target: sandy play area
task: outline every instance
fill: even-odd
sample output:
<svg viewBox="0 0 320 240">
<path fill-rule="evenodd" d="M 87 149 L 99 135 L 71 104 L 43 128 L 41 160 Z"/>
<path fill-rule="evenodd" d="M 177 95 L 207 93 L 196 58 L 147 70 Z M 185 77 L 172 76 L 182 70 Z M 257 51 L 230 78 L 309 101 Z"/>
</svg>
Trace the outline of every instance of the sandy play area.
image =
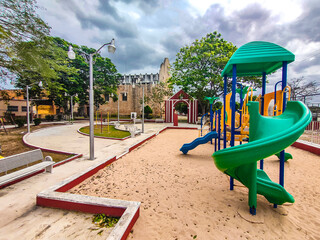
<svg viewBox="0 0 320 240">
<path fill-rule="evenodd" d="M 229 178 L 216 168 L 212 159 L 213 145 L 208 144 L 202 145 L 191 151 L 187 155 L 183 155 L 179 150 L 182 145 L 195 139 L 199 135 L 197 130 L 166 130 L 137 149 L 97 173 L 70 191 L 79 194 L 137 201 L 141 202 L 140 216 L 128 238 L 137 240 L 162 239 L 266 239 L 320 239 L 320 157 L 305 151 L 290 147 L 286 150 L 293 155 L 293 159 L 285 163 L 285 189 L 294 196 L 296 202 L 292 204 L 286 204 L 275 209 L 263 196 L 258 196 L 257 216 L 252 216 L 248 213 L 247 194 L 247 188 L 235 181 L 236 186 L 234 191 L 229 191 Z M 265 170 L 273 181 L 278 182 L 279 161 L 273 156 L 265 160 Z"/>
</svg>

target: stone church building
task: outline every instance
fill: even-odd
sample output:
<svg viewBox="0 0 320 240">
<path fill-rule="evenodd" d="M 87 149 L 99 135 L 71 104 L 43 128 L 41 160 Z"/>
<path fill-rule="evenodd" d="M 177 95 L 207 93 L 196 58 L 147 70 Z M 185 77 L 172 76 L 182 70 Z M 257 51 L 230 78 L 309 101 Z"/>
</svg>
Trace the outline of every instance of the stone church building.
<svg viewBox="0 0 320 240">
<path fill-rule="evenodd" d="M 169 73 L 169 61 L 166 57 L 162 63 L 161 62 L 159 73 L 143 74 L 126 74 L 122 76 L 121 82 L 118 88 L 117 93 L 119 97 L 119 102 L 114 102 L 111 97 L 107 97 L 107 103 L 99 107 L 99 111 L 101 111 L 103 115 L 106 115 L 109 111 L 109 115 L 115 117 L 118 113 L 118 104 L 119 106 L 119 116 L 125 116 L 123 115 L 129 116 L 132 112 L 136 112 L 139 117 L 142 112 L 142 105 L 143 87 L 145 96 L 150 96 L 152 92 L 153 87 L 160 82 L 166 82 L 170 76 Z M 148 105 L 152 108 L 153 112 L 153 116 L 160 116 L 160 110 L 158 106 L 154 106 L 145 102 L 145 106 Z"/>
</svg>

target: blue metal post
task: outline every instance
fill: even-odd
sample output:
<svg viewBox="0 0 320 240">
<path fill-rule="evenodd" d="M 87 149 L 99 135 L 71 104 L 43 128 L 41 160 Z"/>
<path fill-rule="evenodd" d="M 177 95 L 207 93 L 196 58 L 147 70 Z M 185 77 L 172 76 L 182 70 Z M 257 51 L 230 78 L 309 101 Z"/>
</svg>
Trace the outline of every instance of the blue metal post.
<svg viewBox="0 0 320 240">
<path fill-rule="evenodd" d="M 238 129 L 239 127 L 241 131 L 242 120 L 242 116 L 243 112 L 242 113 L 243 101 L 243 88 L 242 84 L 239 83 L 238 86 L 239 84 L 241 88 L 240 91 L 240 110 L 241 108 L 240 115 L 240 123 Z M 242 145 L 242 141 L 240 141 L 240 145 Z"/>
<path fill-rule="evenodd" d="M 280 83 L 282 83 L 282 81 L 280 81 L 275 84 L 274 95 L 274 107 L 276 104 L 276 97 L 277 85 Z M 276 116 L 277 114 L 276 113 L 278 112 L 274 112 L 273 115 Z M 278 111 L 278 110 L 279 109 L 275 110 Z"/>
<path fill-rule="evenodd" d="M 221 138 L 220 140 L 221 136 L 221 109 L 219 109 L 218 112 L 218 150 L 220 150 L 220 142 Z"/>
<path fill-rule="evenodd" d="M 213 131 L 213 115 L 212 104 L 210 104 L 210 132 Z"/>
<path fill-rule="evenodd" d="M 210 104 L 210 132 L 213 131 L 213 115 L 212 104 Z M 211 145 L 212 143 L 212 138 L 211 140 Z"/>
<path fill-rule="evenodd" d="M 261 106 L 261 115 L 265 114 L 264 113 L 264 98 L 266 90 L 266 72 L 263 72 L 262 77 L 262 91 Z M 260 169 L 263 170 L 264 160 L 265 159 L 261 159 L 260 162 Z"/>
<path fill-rule="evenodd" d="M 226 110 L 226 103 L 227 87 L 227 77 L 225 74 L 224 79 L 224 100 L 223 98 L 224 103 L 223 112 L 224 110 L 223 117 L 224 115 L 223 123 L 224 129 L 223 127 L 224 136 L 223 143 L 223 147 L 226 148 L 226 113 L 227 115 Z"/>
<path fill-rule="evenodd" d="M 231 147 L 233 147 L 235 143 L 235 114 L 236 90 L 236 80 L 237 82 L 236 75 L 236 66 L 234 63 L 233 67 L 233 71 L 232 86 L 232 91 L 231 100 L 232 104 L 231 108 L 232 112 L 231 121 L 231 139 L 230 143 Z M 230 178 L 230 190 L 233 190 L 234 186 L 234 180 L 231 176 Z"/>
<path fill-rule="evenodd" d="M 279 182 L 281 186 L 284 186 L 284 168 L 285 156 L 285 152 L 284 150 L 280 152 L 280 177 Z M 285 61 L 283 62 L 282 75 L 282 91 L 287 85 L 287 62 Z M 283 111 L 285 111 L 286 103 L 286 93 L 284 93 L 283 96 Z"/>
<path fill-rule="evenodd" d="M 285 154 L 285 150 L 284 150 L 280 152 L 280 169 L 279 184 L 282 186 L 284 186 L 284 170 Z M 282 91 L 287 85 L 287 62 L 285 61 L 283 62 L 282 73 Z M 285 110 L 286 104 L 286 93 L 284 93 L 283 96 L 283 111 Z M 278 207 L 276 206 L 278 205 L 274 204 L 274 208 Z"/>
<path fill-rule="evenodd" d="M 283 62 L 282 75 L 282 90 L 284 90 L 287 85 L 287 62 L 285 61 Z M 286 106 L 286 93 L 284 93 L 283 96 L 283 111 L 285 110 Z"/>
<path fill-rule="evenodd" d="M 217 111 L 215 111 L 215 130 L 217 133 Z M 217 150 L 217 138 L 215 138 L 215 153 Z"/>
</svg>

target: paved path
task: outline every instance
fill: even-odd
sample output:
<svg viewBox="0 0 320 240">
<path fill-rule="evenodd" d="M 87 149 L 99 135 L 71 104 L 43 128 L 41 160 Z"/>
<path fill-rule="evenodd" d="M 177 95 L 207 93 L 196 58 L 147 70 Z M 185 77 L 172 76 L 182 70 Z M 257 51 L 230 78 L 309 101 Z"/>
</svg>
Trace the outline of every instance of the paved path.
<svg viewBox="0 0 320 240">
<path fill-rule="evenodd" d="M 80 214 L 59 210 L 44 208 L 36 206 L 36 195 L 40 192 L 79 172 L 84 170 L 95 164 L 99 161 L 120 154 L 136 142 L 144 139 L 157 132 L 166 126 L 172 126 L 172 124 L 149 123 L 145 124 L 145 133 L 135 137 L 122 141 L 95 138 L 95 160 L 89 160 L 89 137 L 77 133 L 77 129 L 87 124 L 83 122 L 70 125 L 55 126 L 38 130 L 29 134 L 26 138 L 26 142 L 40 147 L 63 151 L 78 153 L 82 153 L 83 157 L 70 162 L 55 168 L 52 174 L 44 173 L 40 174 L 8 187 L 0 190 L 0 240 L 5 239 L 86 239 L 93 239 L 97 236 L 101 239 L 106 239 L 94 232 L 86 230 L 91 226 L 91 219 L 84 214 L 80 221 L 75 218 Z M 179 126 L 191 126 L 187 124 L 179 124 Z"/>
</svg>

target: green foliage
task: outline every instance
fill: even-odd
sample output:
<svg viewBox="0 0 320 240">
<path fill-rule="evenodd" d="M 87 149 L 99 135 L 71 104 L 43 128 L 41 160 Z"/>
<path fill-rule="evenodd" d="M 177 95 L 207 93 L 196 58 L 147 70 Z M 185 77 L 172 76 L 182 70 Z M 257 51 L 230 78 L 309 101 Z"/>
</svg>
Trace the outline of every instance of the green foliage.
<svg viewBox="0 0 320 240">
<path fill-rule="evenodd" d="M 49 68 L 45 67 L 44 61 L 39 53 L 38 49 L 41 49 L 47 46 L 46 38 L 49 34 L 50 29 L 46 24 L 36 13 L 37 6 L 35 0 L 0 0 L 0 53 L 0 66 L 8 69 L 13 72 L 20 72 L 37 71 L 40 76 L 54 73 Z M 0 76 L 4 73 L 0 70 Z"/>
<path fill-rule="evenodd" d="M 106 228 L 114 227 L 116 225 L 120 218 L 118 217 L 111 217 L 105 214 L 95 214 L 92 220 L 92 224 L 93 223 L 97 226 L 101 228 L 105 227 Z"/>
<path fill-rule="evenodd" d="M 215 111 L 221 109 L 222 109 L 223 104 L 221 103 L 223 102 L 217 101 L 219 102 L 215 102 L 212 106 L 213 111 Z"/>
<path fill-rule="evenodd" d="M 94 73 L 93 71 L 95 81 L 94 82 L 95 86 L 94 91 L 94 97 L 95 97 L 94 101 L 97 108 L 106 102 L 105 98 L 102 96 L 105 96 L 112 93 L 113 94 L 112 98 L 114 102 L 118 101 L 117 90 L 117 88 L 120 83 L 119 79 L 120 79 L 121 75 L 118 73 L 116 68 L 109 58 L 104 58 L 99 55 L 95 59 L 96 61 L 94 65 Z"/>
<path fill-rule="evenodd" d="M 239 102 L 236 102 L 235 104 L 235 108 L 236 110 L 240 110 L 240 106 L 241 106 Z"/>
<path fill-rule="evenodd" d="M 188 113 L 188 107 L 186 103 L 184 102 L 180 102 L 175 105 L 175 110 L 179 112 L 179 113 L 186 114 Z"/>
<path fill-rule="evenodd" d="M 171 70 L 172 76 L 170 80 L 169 79 L 171 85 L 175 85 L 181 88 L 191 96 L 199 100 L 202 109 L 205 110 L 204 105 L 208 104 L 203 98 L 206 96 L 220 96 L 223 92 L 223 79 L 220 75 L 224 67 L 237 48 L 231 43 L 224 40 L 218 32 L 208 33 L 207 36 L 199 40 L 195 40 L 190 46 L 186 46 L 180 49 L 180 52 L 176 55 L 176 59 Z"/>
<path fill-rule="evenodd" d="M 46 39 L 49 44 L 45 49 L 41 48 L 38 49 L 39 53 L 45 61 L 48 73 L 53 70 L 54 74 L 49 74 L 45 76 L 38 74 L 38 70 L 23 72 L 18 72 L 19 79 L 16 85 L 17 87 L 25 89 L 25 85 L 30 85 L 30 98 L 37 98 L 41 97 L 41 89 L 35 84 L 42 80 L 48 98 L 54 101 L 56 106 L 61 107 L 67 112 L 71 110 L 71 96 L 73 96 L 73 105 L 78 101 L 79 105 L 80 115 L 83 115 L 84 105 L 88 103 L 89 77 L 89 66 L 86 57 L 82 52 L 88 54 L 93 53 L 97 50 L 82 46 L 80 47 L 64 40 L 58 37 L 48 37 Z M 117 99 L 116 93 L 119 82 L 120 75 L 115 66 L 109 58 L 103 58 L 98 53 L 94 59 L 94 90 L 95 104 L 97 108 L 106 102 L 104 96 L 108 94 L 114 93 L 113 100 L 116 101 Z M 76 59 L 72 60 L 68 59 L 67 54 L 69 45 L 73 46 L 76 53 Z"/>
<path fill-rule="evenodd" d="M 18 128 L 19 128 L 23 127 L 25 123 L 26 123 L 24 119 L 16 119 L 15 122 L 18 126 Z"/>
<path fill-rule="evenodd" d="M 54 115 L 46 115 L 45 118 L 47 121 L 53 121 L 54 119 Z"/>
<path fill-rule="evenodd" d="M 164 98 L 167 96 L 171 96 L 172 94 L 172 88 L 168 86 L 169 85 L 165 82 L 159 82 L 156 86 L 152 88 L 152 91 L 151 96 L 145 99 L 145 102 L 150 102 L 155 108 L 155 106 L 159 106 L 160 112 L 160 117 L 162 117 L 162 115 L 164 104 Z"/>
<path fill-rule="evenodd" d="M 35 126 L 36 126 L 40 125 L 41 121 L 41 119 L 39 118 L 35 118 L 33 121 Z"/>
<path fill-rule="evenodd" d="M 94 131 L 94 135 L 97 136 L 107 137 L 112 138 L 123 138 L 127 137 L 131 135 L 130 132 L 126 131 L 117 130 L 113 125 L 108 126 L 104 125 L 103 124 L 102 131 L 101 133 L 101 129 L 100 125 L 95 125 Z M 90 132 L 89 126 L 81 128 L 80 129 L 79 131 L 84 133 L 89 134 Z"/>
<path fill-rule="evenodd" d="M 10 100 L 11 100 L 9 95 L 7 91 L 3 90 L 0 92 L 0 94 L 1 100 L 4 101 L 4 104 L 8 105 Z"/>
<path fill-rule="evenodd" d="M 153 112 L 150 106 L 148 105 L 147 104 L 144 108 L 144 113 L 146 118 L 149 119 L 149 115 L 153 113 Z"/>
</svg>

